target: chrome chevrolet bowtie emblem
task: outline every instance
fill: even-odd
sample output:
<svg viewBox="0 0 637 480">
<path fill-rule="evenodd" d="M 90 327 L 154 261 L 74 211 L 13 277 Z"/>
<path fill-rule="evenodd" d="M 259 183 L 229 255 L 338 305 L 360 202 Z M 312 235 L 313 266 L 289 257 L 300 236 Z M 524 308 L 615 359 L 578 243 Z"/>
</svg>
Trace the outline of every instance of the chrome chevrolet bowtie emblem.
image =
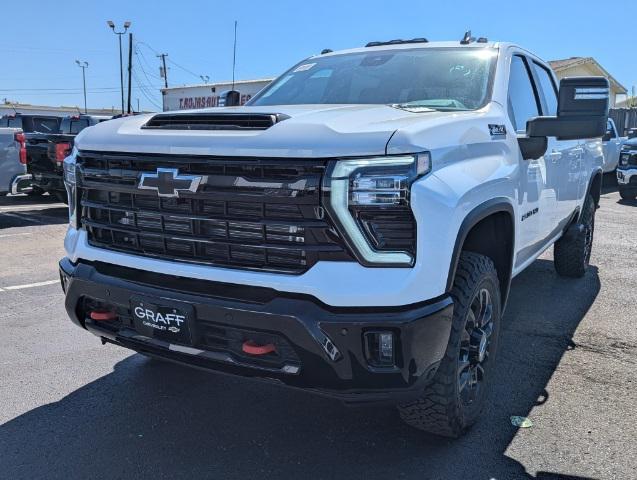
<svg viewBox="0 0 637 480">
<path fill-rule="evenodd" d="M 178 169 L 164 168 L 157 168 L 156 173 L 142 173 L 138 186 L 139 189 L 155 190 L 160 197 L 178 197 L 180 192 L 196 192 L 202 180 L 202 176 L 179 175 Z"/>
</svg>

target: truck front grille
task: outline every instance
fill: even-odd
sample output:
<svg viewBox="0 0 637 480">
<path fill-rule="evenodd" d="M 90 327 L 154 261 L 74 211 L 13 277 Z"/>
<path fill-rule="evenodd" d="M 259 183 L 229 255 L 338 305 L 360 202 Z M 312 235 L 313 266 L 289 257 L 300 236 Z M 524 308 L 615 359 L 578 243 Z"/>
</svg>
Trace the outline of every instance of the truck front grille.
<svg viewBox="0 0 637 480">
<path fill-rule="evenodd" d="M 179 261 L 298 274 L 304 272 L 319 260 L 352 260 L 340 238 L 323 213 L 320 201 L 321 182 L 326 162 L 322 160 L 213 157 L 82 152 L 77 158 L 79 203 L 81 210 L 81 226 L 87 230 L 89 244 L 96 247 Z M 141 173 L 155 173 L 158 168 L 178 169 L 180 175 L 197 175 L 203 178 L 196 192 L 179 192 L 179 197 L 159 197 L 157 191 L 138 189 Z"/>
</svg>

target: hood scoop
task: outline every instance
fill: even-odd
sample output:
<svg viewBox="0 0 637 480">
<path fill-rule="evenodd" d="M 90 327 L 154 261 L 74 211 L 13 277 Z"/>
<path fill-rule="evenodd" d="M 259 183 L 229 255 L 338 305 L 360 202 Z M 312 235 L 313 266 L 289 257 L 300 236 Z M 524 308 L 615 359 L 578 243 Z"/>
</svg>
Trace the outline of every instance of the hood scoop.
<svg viewBox="0 0 637 480">
<path fill-rule="evenodd" d="M 265 130 L 271 127 L 275 124 L 290 117 L 283 114 L 252 113 L 248 114 L 244 113 L 217 113 L 199 112 L 197 113 L 164 113 L 156 115 L 149 120 L 146 124 L 140 128 L 145 129 L 178 130 Z"/>
</svg>

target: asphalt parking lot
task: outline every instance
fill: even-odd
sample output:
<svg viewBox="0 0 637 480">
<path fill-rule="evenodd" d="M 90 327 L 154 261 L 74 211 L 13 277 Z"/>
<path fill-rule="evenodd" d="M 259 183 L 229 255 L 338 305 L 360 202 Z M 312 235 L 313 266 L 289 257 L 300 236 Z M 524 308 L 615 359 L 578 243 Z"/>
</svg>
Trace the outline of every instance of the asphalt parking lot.
<svg viewBox="0 0 637 480">
<path fill-rule="evenodd" d="M 0 478 L 343 478 L 494 479 L 634 478 L 637 467 L 637 383 L 635 372 L 637 365 L 637 246 L 637 203 L 621 202 L 615 187 L 605 187 L 597 217 L 592 267 L 582 280 L 564 280 L 555 275 L 550 251 L 514 280 L 503 329 L 496 386 L 488 413 L 464 438 L 454 441 L 427 436 L 403 425 L 393 409 L 373 407 L 353 409 L 331 400 L 260 383 L 221 376 L 154 361 L 100 341 L 68 322 L 57 277 L 57 261 L 63 254 L 62 240 L 66 226 L 66 207 L 47 198 L 0 197 Z M 533 427 L 519 430 L 510 424 L 510 415 L 529 416 Z"/>
</svg>

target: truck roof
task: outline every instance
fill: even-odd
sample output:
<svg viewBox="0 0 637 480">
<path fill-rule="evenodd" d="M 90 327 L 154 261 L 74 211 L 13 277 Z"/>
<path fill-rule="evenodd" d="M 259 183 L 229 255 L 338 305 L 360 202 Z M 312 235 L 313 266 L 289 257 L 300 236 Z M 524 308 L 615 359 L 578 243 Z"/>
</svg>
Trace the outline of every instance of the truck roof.
<svg viewBox="0 0 637 480">
<path fill-rule="evenodd" d="M 406 41 L 403 43 L 389 44 L 385 43 L 375 46 L 367 46 L 335 51 L 323 54 L 315 55 L 309 58 L 339 55 L 344 54 L 391 50 L 412 49 L 416 48 L 420 49 L 439 48 L 464 48 L 471 49 L 500 48 L 511 44 L 499 42 L 472 42 L 468 44 L 461 44 L 460 41 L 442 41 L 430 42 L 426 41 L 418 42 Z"/>
</svg>

